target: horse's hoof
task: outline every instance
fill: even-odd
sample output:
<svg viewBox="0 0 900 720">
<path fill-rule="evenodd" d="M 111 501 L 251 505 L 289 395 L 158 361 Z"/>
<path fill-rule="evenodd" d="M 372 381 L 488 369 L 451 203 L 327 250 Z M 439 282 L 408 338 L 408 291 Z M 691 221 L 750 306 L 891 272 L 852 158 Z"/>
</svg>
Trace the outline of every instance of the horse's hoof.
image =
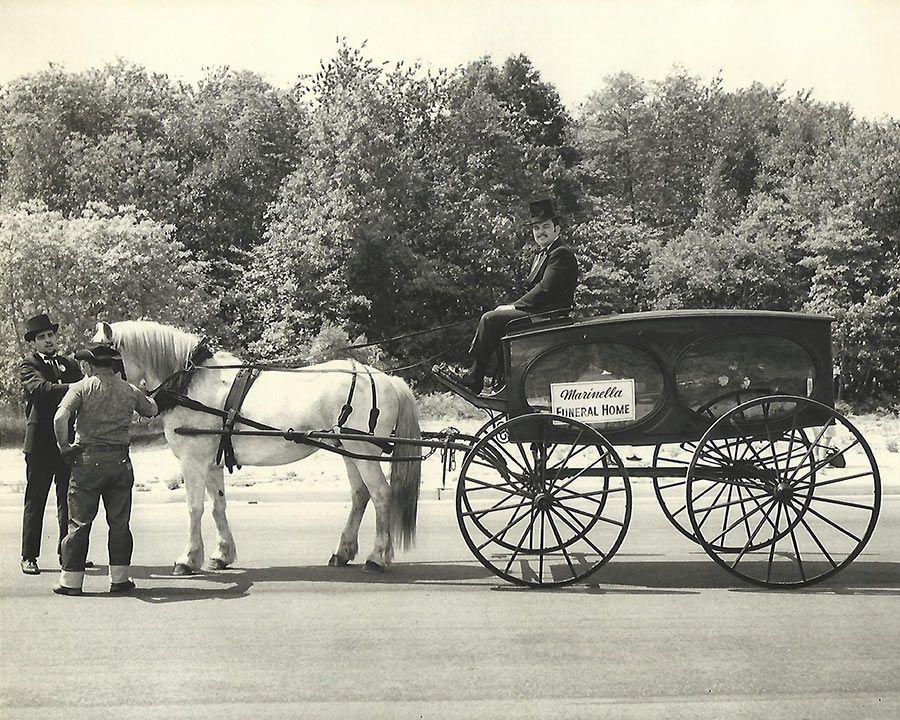
<svg viewBox="0 0 900 720">
<path fill-rule="evenodd" d="M 331 567 L 342 567 L 347 565 L 349 561 L 341 557 L 334 553 L 329 560 L 327 564 Z"/>
<path fill-rule="evenodd" d="M 366 561 L 363 567 L 363 571 L 367 573 L 380 574 L 384 572 L 384 567 L 372 561 Z"/>
<path fill-rule="evenodd" d="M 225 561 L 219 558 L 211 558 L 207 564 L 207 569 L 211 571 L 219 571 L 227 569 L 228 565 Z"/>
<path fill-rule="evenodd" d="M 196 574 L 196 571 L 188 565 L 181 563 L 175 563 L 172 574 L 176 576 L 183 576 L 192 575 Z"/>
</svg>

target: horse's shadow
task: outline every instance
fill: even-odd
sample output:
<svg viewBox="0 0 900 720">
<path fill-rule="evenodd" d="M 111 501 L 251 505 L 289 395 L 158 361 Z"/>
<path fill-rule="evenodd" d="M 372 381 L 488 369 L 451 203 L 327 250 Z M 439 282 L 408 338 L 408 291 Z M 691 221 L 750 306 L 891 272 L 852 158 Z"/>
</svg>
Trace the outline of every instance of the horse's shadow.
<svg viewBox="0 0 900 720">
<path fill-rule="evenodd" d="M 261 583 L 346 583 L 379 586 L 440 586 L 498 591 L 576 593 L 585 594 L 669 595 L 698 594 L 704 590 L 721 590 L 756 593 L 786 592 L 808 594 L 865 595 L 885 596 L 900 595 L 900 563 L 869 560 L 857 560 L 835 577 L 809 587 L 784 591 L 750 585 L 724 571 L 704 556 L 704 560 L 676 561 L 631 561 L 625 558 L 616 558 L 589 578 L 589 582 L 554 588 L 530 588 L 505 583 L 474 561 L 454 562 L 416 562 L 395 564 L 383 573 L 366 573 L 359 564 L 336 568 L 325 566 L 277 566 L 261 568 L 235 568 L 186 576 L 172 576 L 170 567 L 135 567 L 132 572 L 139 586 L 130 596 L 145 602 L 156 604 L 200 600 L 228 600 L 249 597 L 254 586 Z"/>
</svg>

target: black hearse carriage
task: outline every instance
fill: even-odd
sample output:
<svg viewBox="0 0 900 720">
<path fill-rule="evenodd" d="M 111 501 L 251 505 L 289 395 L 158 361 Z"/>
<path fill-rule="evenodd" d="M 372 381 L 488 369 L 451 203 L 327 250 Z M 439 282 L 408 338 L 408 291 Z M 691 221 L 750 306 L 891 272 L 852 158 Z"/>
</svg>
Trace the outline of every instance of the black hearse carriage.
<svg viewBox="0 0 900 720">
<path fill-rule="evenodd" d="M 492 415 L 473 440 L 460 469 L 456 498 L 460 530 L 473 553 L 489 570 L 514 583 L 539 586 L 560 585 L 584 579 L 611 559 L 624 539 L 632 512 L 631 478 L 649 478 L 665 515 L 680 532 L 701 546 L 720 566 L 748 582 L 771 587 L 802 587 L 834 575 L 858 556 L 873 532 L 880 506 L 880 478 L 872 450 L 856 428 L 835 409 L 829 317 L 781 312 L 693 310 L 639 313 L 589 319 L 529 318 L 512 323 L 502 344 L 506 386 L 493 396 L 474 396 L 436 368 L 436 375 L 449 388 Z M 615 446 L 652 446 L 651 466 L 626 466 Z"/>
</svg>

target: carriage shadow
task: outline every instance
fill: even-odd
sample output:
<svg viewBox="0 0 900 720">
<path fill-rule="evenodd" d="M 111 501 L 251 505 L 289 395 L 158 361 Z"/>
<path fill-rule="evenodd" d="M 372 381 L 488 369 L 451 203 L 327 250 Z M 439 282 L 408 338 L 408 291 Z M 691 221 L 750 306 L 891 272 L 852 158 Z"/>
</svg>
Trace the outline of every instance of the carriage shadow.
<svg viewBox="0 0 900 720">
<path fill-rule="evenodd" d="M 485 568 L 471 562 L 415 562 L 394 564 L 386 573 L 374 574 L 363 572 L 361 565 L 355 564 L 339 568 L 324 566 L 277 566 L 265 568 L 236 568 L 181 577 L 172 576 L 170 567 L 136 567 L 133 574 L 139 585 L 132 596 L 145 602 L 157 604 L 201 600 L 231 600 L 249 597 L 257 583 L 345 583 L 376 586 L 425 586 L 479 589 L 503 592 L 543 592 L 612 595 L 696 595 L 705 590 L 727 590 L 731 592 L 894 596 L 900 594 L 900 563 L 858 560 L 834 578 L 807 588 L 784 590 L 752 586 L 730 575 L 707 559 L 683 561 L 629 560 L 625 557 L 615 559 L 590 578 L 591 582 L 556 588 L 535 588 L 518 586 L 502 582 Z"/>
</svg>

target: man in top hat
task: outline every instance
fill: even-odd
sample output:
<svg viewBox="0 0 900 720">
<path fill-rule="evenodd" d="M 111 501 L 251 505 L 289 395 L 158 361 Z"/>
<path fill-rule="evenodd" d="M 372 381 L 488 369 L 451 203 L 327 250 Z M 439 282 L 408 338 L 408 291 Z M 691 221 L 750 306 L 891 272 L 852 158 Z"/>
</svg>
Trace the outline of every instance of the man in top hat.
<svg viewBox="0 0 900 720">
<path fill-rule="evenodd" d="M 68 522 L 67 497 L 70 468 L 59 453 L 53 427 L 53 419 L 58 406 L 69 386 L 82 378 L 82 373 L 74 361 L 59 355 L 58 323 L 52 322 L 46 314 L 39 314 L 27 320 L 24 338 L 31 345 L 32 353 L 19 364 L 19 376 L 24 390 L 26 422 L 24 449 L 26 464 L 26 485 L 24 503 L 21 568 L 24 574 L 36 575 L 40 573 L 37 561 L 40 554 L 44 512 L 51 484 L 55 483 L 59 542 L 66 536 Z"/>
<path fill-rule="evenodd" d="M 71 458 L 72 470 L 68 496 L 68 532 L 62 543 L 62 570 L 59 583 L 52 590 L 61 595 L 81 595 L 89 535 L 102 498 L 109 528 L 108 539 L 110 593 L 128 592 L 136 587 L 130 577 L 133 542 L 130 525 L 134 478 L 129 453 L 131 425 L 134 411 L 147 418 L 157 414 L 157 404 L 139 389 L 118 376 L 115 366 L 121 359 L 117 351 L 105 344 L 91 343 L 75 353 L 87 377 L 71 386 L 57 409 L 54 420 L 55 435 L 61 455 Z M 70 444 L 71 418 L 75 419 L 75 445 Z"/>
<path fill-rule="evenodd" d="M 528 290 L 513 303 L 501 305 L 481 316 L 469 353 L 473 360 L 471 368 L 457 379 L 461 384 L 476 394 L 483 390 L 485 373 L 491 356 L 496 352 L 507 325 L 514 319 L 561 309 L 571 308 L 574 304 L 574 296 L 579 273 L 577 261 L 573 250 L 561 242 L 561 224 L 550 199 L 541 199 L 530 204 L 530 219 L 529 223 L 534 240 L 538 246 L 538 251 L 533 259 L 526 283 Z"/>
</svg>

